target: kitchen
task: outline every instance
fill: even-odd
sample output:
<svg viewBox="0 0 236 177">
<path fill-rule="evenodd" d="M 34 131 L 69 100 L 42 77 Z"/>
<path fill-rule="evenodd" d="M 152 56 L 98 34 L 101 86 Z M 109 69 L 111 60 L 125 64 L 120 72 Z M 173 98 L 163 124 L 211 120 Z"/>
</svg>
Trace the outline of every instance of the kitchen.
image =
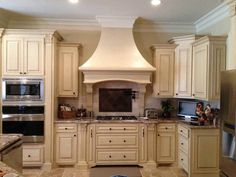
<svg viewBox="0 0 236 177">
<path fill-rule="evenodd" d="M 177 108 L 178 98 L 187 98 L 203 100 L 215 100 L 208 103 L 215 107 L 219 107 L 219 82 L 218 72 L 223 68 L 232 69 L 236 67 L 233 59 L 235 42 L 233 28 L 235 24 L 233 15 L 229 17 L 228 13 L 234 1 L 226 1 L 222 3 L 218 3 L 208 15 L 201 14 L 193 30 L 191 25 L 185 24 L 185 26 L 173 24 L 168 25 L 160 23 L 164 28 L 152 29 L 152 25 L 138 20 L 133 17 L 96 16 L 96 20 L 90 22 L 89 28 L 82 24 L 76 24 L 72 25 L 73 21 L 60 19 L 63 25 L 59 25 L 51 19 L 38 19 L 23 17 L 19 20 L 16 16 L 3 26 L 1 38 L 2 52 L 2 78 L 14 79 L 16 77 L 44 78 L 44 99 L 42 103 L 43 108 L 39 108 L 44 118 L 43 123 L 44 127 L 35 133 L 41 132 L 39 136 L 44 136 L 43 141 L 23 143 L 24 166 L 39 166 L 45 170 L 49 170 L 58 165 L 73 165 L 80 169 L 85 169 L 98 165 L 103 165 L 111 162 L 115 165 L 138 165 L 143 166 L 147 165 L 150 169 L 157 166 L 157 158 L 158 132 L 162 130 L 161 125 L 153 122 L 149 123 L 145 120 L 137 121 L 129 121 L 124 124 L 119 120 L 114 124 L 108 121 L 99 124 L 88 119 L 81 119 L 78 124 L 69 119 L 65 121 L 58 119 L 58 105 L 68 104 L 76 108 L 86 109 L 90 116 L 119 116 L 130 116 L 143 117 L 146 108 L 161 108 L 161 102 L 163 98 L 169 98 Z M 199 62 L 205 66 L 197 65 L 193 71 L 186 71 L 189 82 L 185 82 L 182 78 L 178 77 L 177 70 L 172 68 L 177 68 L 175 58 L 180 52 L 184 57 L 190 55 L 180 48 L 190 46 L 190 53 L 194 53 L 192 47 L 201 51 L 203 44 L 214 47 L 217 43 L 216 53 L 218 61 L 214 63 L 213 57 L 209 57 L 209 65 L 204 65 L 205 60 Z M 108 97 L 99 98 L 103 88 L 110 89 L 109 93 L 118 89 L 125 89 L 126 95 L 133 98 L 126 101 L 125 111 L 120 110 L 115 114 L 108 114 L 114 111 L 114 106 L 100 110 L 101 105 L 100 100 Z M 125 162 L 118 160 L 106 160 L 107 145 L 102 143 L 106 142 L 105 130 L 111 128 L 111 151 L 118 159 L 120 151 L 116 149 L 124 148 L 127 154 L 122 154 L 122 158 L 132 159 Z M 125 136 L 121 129 L 128 131 L 127 140 L 130 144 L 125 147 L 113 143 L 114 139 Z M 175 136 L 176 140 L 171 139 L 171 142 L 176 142 L 179 128 L 174 122 L 167 122 L 170 132 L 164 132 Z M 192 72 L 195 77 L 207 71 L 206 76 L 203 80 L 195 79 L 197 87 L 193 87 L 200 90 L 192 90 Z M 177 164 L 177 150 L 171 149 L 172 159 L 167 163 Z M 3 112 L 9 110 L 9 102 L 2 97 Z M 211 18 L 216 18 L 218 12 L 222 13 L 218 19 L 210 25 Z M 201 87 L 204 81 L 212 81 L 211 86 Z M 206 58 L 205 53 L 201 53 L 198 59 Z M 185 61 L 185 64 L 191 67 L 193 63 Z M 113 94 L 107 94 L 106 89 L 104 94 L 114 98 Z M 37 101 L 30 105 L 38 105 Z M 155 69 L 162 65 L 161 70 Z M 178 71 L 183 71 L 180 65 Z M 202 89 L 208 91 L 202 94 Z M 14 60 L 9 62 L 8 57 Z M 186 87 L 188 92 L 183 92 Z M 218 173 L 216 168 L 213 173 Z M 211 75 L 211 71 L 216 74 Z M 40 92 L 36 92 L 41 97 Z M 26 113 L 28 108 L 24 108 Z M 191 166 L 187 167 L 191 171 Z M 40 30 L 31 30 L 36 28 Z M 211 66 L 215 66 L 212 70 Z M 187 135 L 183 134 L 183 138 Z"/>
</svg>

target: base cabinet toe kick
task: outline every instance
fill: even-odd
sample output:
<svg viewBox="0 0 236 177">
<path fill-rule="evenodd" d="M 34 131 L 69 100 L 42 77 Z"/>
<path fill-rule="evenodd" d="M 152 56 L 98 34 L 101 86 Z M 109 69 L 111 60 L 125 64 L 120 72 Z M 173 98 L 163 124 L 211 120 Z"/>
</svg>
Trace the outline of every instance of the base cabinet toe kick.
<svg viewBox="0 0 236 177">
<path fill-rule="evenodd" d="M 185 171 L 188 175 L 188 177 L 218 177 L 219 173 L 219 128 L 210 127 L 195 127 L 176 122 L 158 123 L 133 123 L 129 122 L 121 123 L 63 123 L 55 123 L 55 137 L 54 160 L 57 165 L 73 165 L 83 169 L 98 165 L 138 165 L 146 167 L 152 167 L 156 168 L 159 165 L 165 164 L 177 166 Z"/>
</svg>

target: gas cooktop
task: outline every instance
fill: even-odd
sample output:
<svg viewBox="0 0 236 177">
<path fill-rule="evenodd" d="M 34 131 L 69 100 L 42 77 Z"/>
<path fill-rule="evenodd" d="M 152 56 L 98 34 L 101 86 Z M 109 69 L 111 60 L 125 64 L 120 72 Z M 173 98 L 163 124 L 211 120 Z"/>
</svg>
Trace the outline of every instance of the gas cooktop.
<svg viewBox="0 0 236 177">
<path fill-rule="evenodd" d="M 137 117 L 133 116 L 97 116 L 96 119 L 99 120 L 137 120 Z"/>
</svg>

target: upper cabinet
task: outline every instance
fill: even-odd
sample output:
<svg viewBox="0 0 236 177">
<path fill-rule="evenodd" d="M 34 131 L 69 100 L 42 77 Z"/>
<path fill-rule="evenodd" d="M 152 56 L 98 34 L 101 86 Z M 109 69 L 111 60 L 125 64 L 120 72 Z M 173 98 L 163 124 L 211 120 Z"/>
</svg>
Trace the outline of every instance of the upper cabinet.
<svg viewBox="0 0 236 177">
<path fill-rule="evenodd" d="M 194 98 L 198 99 L 207 100 L 218 100 L 220 97 L 220 71 L 225 70 L 226 56 L 226 37 L 218 36 L 206 36 L 199 39 L 195 42 L 193 44 L 193 75 L 192 86 L 193 90 L 192 94 Z"/>
<path fill-rule="evenodd" d="M 171 97 L 173 96 L 174 82 L 174 60 L 176 44 L 159 44 L 157 45 L 153 45 L 152 48 L 154 52 L 153 55 L 154 61 L 154 65 L 156 68 L 156 72 L 155 72 L 153 89 L 154 91 L 154 96 L 159 97 Z"/>
<path fill-rule="evenodd" d="M 175 58 L 174 77 L 174 83 L 175 81 L 174 88 L 174 96 L 178 98 L 191 98 L 192 96 L 192 54 L 193 49 L 192 44 L 195 40 L 200 38 L 200 36 L 192 35 L 188 35 L 186 36 L 174 37 L 170 42 L 178 45 L 175 50 Z"/>
<path fill-rule="evenodd" d="M 77 97 L 78 95 L 78 89 L 79 73 L 78 69 L 79 63 L 79 50 L 80 45 L 78 44 L 60 43 L 58 46 L 58 56 L 59 70 L 58 75 L 59 91 L 58 96 L 61 97 Z"/>
<path fill-rule="evenodd" d="M 2 67 L 3 76 L 40 76 L 44 75 L 44 35 L 14 35 L 8 34 L 10 35 L 4 35 L 3 38 L 3 45 L 2 49 L 3 63 Z"/>
</svg>

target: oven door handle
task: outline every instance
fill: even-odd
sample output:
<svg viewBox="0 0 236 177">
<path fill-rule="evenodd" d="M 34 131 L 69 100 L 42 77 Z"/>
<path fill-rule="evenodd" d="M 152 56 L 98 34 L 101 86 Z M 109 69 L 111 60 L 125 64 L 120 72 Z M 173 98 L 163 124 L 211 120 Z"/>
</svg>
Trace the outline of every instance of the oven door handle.
<svg viewBox="0 0 236 177">
<path fill-rule="evenodd" d="M 12 146 L 10 146 L 10 147 L 6 149 L 1 152 L 1 155 L 5 155 L 9 153 L 11 151 L 17 148 L 22 146 L 22 141 L 21 140 Z"/>
</svg>

